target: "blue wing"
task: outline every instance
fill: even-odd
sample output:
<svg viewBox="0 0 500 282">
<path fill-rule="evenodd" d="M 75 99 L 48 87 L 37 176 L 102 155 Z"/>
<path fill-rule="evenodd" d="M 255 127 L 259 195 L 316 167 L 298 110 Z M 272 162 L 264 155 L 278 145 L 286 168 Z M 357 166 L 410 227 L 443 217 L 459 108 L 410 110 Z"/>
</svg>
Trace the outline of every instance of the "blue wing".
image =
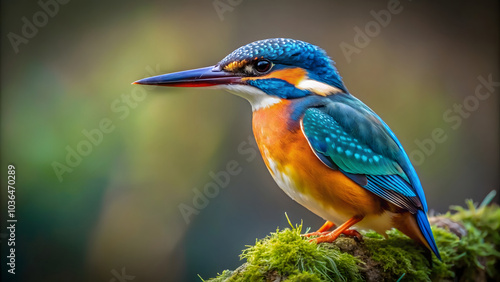
<svg viewBox="0 0 500 282">
<path fill-rule="evenodd" d="M 331 168 L 340 170 L 348 177 L 363 187 L 384 199 L 414 214 L 418 225 L 429 246 L 439 259 L 441 259 L 426 215 L 427 207 L 425 196 L 419 179 L 406 153 L 394 134 L 384 122 L 367 106 L 350 94 L 340 95 L 330 95 L 327 101 L 305 110 L 302 120 L 302 129 L 308 141 L 314 152 L 323 163 Z"/>
<path fill-rule="evenodd" d="M 333 169 L 338 169 L 361 186 L 394 204 L 415 214 L 419 209 L 426 210 L 425 200 L 420 197 L 423 192 L 418 192 L 420 182 L 413 186 L 414 178 L 418 179 L 402 147 L 385 123 L 372 111 L 360 101 L 349 95 L 353 99 L 341 101 L 332 100 L 322 107 L 310 108 L 306 110 L 302 120 L 303 132 L 318 158 L 324 163 Z"/>
</svg>

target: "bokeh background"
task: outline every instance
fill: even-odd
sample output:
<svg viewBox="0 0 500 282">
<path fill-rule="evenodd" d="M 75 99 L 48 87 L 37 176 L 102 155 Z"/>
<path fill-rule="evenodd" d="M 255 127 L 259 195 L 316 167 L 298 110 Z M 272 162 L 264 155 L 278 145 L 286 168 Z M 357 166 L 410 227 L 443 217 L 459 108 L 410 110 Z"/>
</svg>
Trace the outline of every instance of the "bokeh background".
<svg viewBox="0 0 500 282">
<path fill-rule="evenodd" d="M 59 3 L 57 11 L 44 22 L 38 1 L 5 1 L 1 0 L 1 83 L 2 281 L 77 281 L 202 281 L 197 277 L 210 278 L 223 270 L 238 267 L 241 250 L 280 227 L 287 227 L 285 211 L 293 222 L 317 229 L 323 221 L 288 198 L 274 183 L 256 149 L 251 133 L 251 107 L 242 99 L 218 90 L 150 88 L 129 84 L 138 79 L 163 73 L 212 65 L 239 46 L 263 38 L 286 37 L 304 40 L 323 47 L 336 62 L 349 90 L 375 110 L 392 128 L 413 159 L 424 186 L 429 206 L 436 213 L 447 211 L 449 205 L 462 204 L 467 197 L 480 202 L 490 190 L 499 189 L 499 87 L 487 98 L 473 104 L 479 75 L 500 82 L 498 67 L 498 1 L 400 1 L 401 13 L 391 15 L 391 21 L 348 58 L 342 50 L 341 43 L 355 45 L 356 27 L 363 30 L 374 18 L 370 11 L 386 10 L 390 1 L 250 1 L 246 0 L 160 1 L 94 1 L 72 0 L 66 3 L 44 0 L 40 3 Z M 5 267 L 6 245 L 6 177 L 8 164 L 15 164 L 17 173 L 16 208 L 17 223 L 16 276 L 7 275 Z M 215 182 L 210 174 L 224 174 L 229 164 L 237 169 L 216 195 L 204 202 L 195 194 Z M 40 26 L 14 48 L 11 32 L 23 37 L 24 17 L 32 23 L 34 15 Z M 83 132 L 94 132 L 104 121 L 108 133 L 94 135 L 94 144 Z M 436 129 L 446 136 L 444 141 L 429 143 Z M 53 166 L 59 164 L 68 166 L 59 179 Z M 470 103 L 463 114 L 455 110 L 465 102 Z M 67 156 L 79 148 L 86 156 Z M 192 213 L 184 217 L 179 208 Z"/>
</svg>

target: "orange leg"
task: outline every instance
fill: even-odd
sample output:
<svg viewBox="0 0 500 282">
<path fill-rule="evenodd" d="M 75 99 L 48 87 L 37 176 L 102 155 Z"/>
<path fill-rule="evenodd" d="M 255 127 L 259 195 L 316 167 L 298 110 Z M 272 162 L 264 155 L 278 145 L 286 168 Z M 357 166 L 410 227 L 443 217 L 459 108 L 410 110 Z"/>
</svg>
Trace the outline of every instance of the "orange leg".
<svg viewBox="0 0 500 282">
<path fill-rule="evenodd" d="M 356 215 L 341 225 L 339 226 L 333 231 L 325 235 L 322 235 L 316 238 L 310 240 L 310 242 L 314 242 L 318 243 L 325 242 L 332 242 L 336 240 L 340 234 L 353 235 L 354 233 L 358 237 L 359 233 L 357 231 L 353 230 L 346 230 L 350 227 L 357 223 L 363 219 L 363 216 L 357 215 Z"/>
<path fill-rule="evenodd" d="M 331 229 L 331 228 L 336 225 L 334 223 L 330 221 L 326 221 L 316 232 L 309 233 L 302 235 L 306 237 L 314 236 L 318 236 L 323 234 Z"/>
<path fill-rule="evenodd" d="M 320 227 L 321 228 L 317 230 L 318 233 L 322 233 L 323 232 L 328 231 L 334 226 L 336 225 L 334 223 L 330 221 L 326 221 L 324 225 Z"/>
</svg>

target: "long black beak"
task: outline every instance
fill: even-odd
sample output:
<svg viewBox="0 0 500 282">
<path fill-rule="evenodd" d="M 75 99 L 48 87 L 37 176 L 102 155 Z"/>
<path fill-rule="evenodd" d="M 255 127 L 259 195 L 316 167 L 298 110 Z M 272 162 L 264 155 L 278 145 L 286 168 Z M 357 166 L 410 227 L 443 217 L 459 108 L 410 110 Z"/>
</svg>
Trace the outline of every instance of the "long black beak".
<svg viewBox="0 0 500 282">
<path fill-rule="evenodd" d="M 203 87 L 220 85 L 237 84 L 241 83 L 241 77 L 221 70 L 217 67 L 212 66 L 208 67 L 190 70 L 167 74 L 146 78 L 133 82 L 133 84 L 153 85 L 177 87 Z"/>
</svg>

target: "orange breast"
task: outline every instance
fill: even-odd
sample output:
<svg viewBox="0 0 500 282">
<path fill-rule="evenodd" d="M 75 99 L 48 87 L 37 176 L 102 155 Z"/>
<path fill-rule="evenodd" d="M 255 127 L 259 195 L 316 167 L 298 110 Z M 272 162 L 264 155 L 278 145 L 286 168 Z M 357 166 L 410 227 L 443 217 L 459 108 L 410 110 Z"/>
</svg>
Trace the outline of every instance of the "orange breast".
<svg viewBox="0 0 500 282">
<path fill-rule="evenodd" d="M 355 183 L 340 172 L 329 168 L 318 159 L 310 147 L 300 127 L 300 121 L 291 121 L 290 114 L 293 104 L 293 100 L 282 100 L 284 101 L 254 112 L 253 117 L 253 130 L 258 145 L 267 167 L 280 187 L 291 197 L 304 206 L 325 219 L 338 223 L 342 223 L 354 215 L 375 216 L 384 212 L 381 199 Z M 381 228 L 371 226 L 366 226 L 376 230 Z"/>
</svg>

